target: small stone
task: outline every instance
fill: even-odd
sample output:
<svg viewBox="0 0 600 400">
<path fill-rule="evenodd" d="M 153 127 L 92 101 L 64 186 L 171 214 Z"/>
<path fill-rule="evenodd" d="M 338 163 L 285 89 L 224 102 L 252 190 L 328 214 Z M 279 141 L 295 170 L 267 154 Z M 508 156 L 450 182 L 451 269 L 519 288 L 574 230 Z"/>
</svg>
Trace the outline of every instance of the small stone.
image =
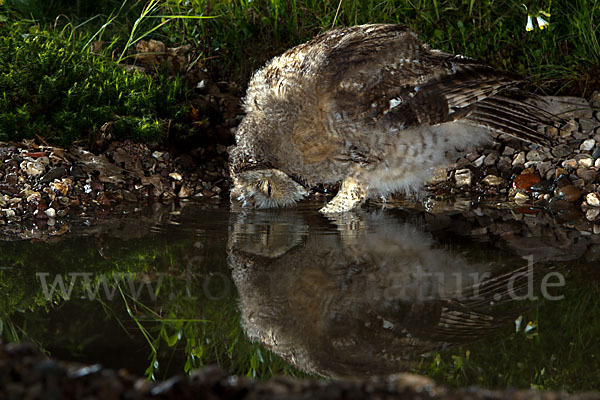
<svg viewBox="0 0 600 400">
<path fill-rule="evenodd" d="M 158 160 L 161 160 L 163 158 L 164 152 L 156 151 L 152 153 L 152 157 Z"/>
<path fill-rule="evenodd" d="M 575 202 L 580 199 L 583 194 L 583 191 L 577 187 L 573 185 L 569 185 L 561 188 L 557 190 L 557 196 L 570 202 Z"/>
<path fill-rule="evenodd" d="M 541 181 L 540 177 L 535 174 L 522 174 L 516 177 L 513 182 L 512 187 L 515 190 L 519 191 L 530 190 L 531 187 Z"/>
<path fill-rule="evenodd" d="M 69 185 L 63 181 L 59 181 L 61 182 L 54 182 L 50 183 L 49 187 L 54 190 L 61 194 L 62 196 L 66 196 L 68 193 L 69 189 Z"/>
<path fill-rule="evenodd" d="M 551 153 L 554 157 L 558 158 L 562 158 L 566 157 L 572 153 L 572 149 L 568 146 L 564 144 L 560 144 L 552 148 Z"/>
<path fill-rule="evenodd" d="M 54 168 L 45 174 L 44 174 L 40 180 L 43 183 L 48 183 L 53 181 L 56 179 L 58 179 L 67 174 L 67 173 L 66 169 L 62 167 L 57 167 L 59 168 Z"/>
<path fill-rule="evenodd" d="M 592 153 L 592 157 L 595 159 L 596 159 L 600 158 L 600 147 L 596 147 Z"/>
<path fill-rule="evenodd" d="M 600 235 L 600 225 L 594 225 L 593 228 L 593 233 L 597 235 Z"/>
<path fill-rule="evenodd" d="M 43 212 L 49 217 L 47 218 L 56 218 L 56 210 L 53 208 L 48 208 L 48 209 Z"/>
<path fill-rule="evenodd" d="M 586 212 L 586 219 L 589 221 L 595 221 L 598 217 L 600 214 L 600 208 L 589 208 Z"/>
<path fill-rule="evenodd" d="M 503 179 L 495 175 L 489 175 L 484 178 L 483 177 L 482 183 L 483 183 L 489 186 L 499 186 L 503 184 Z"/>
<path fill-rule="evenodd" d="M 181 174 L 176 172 L 173 172 L 168 174 L 169 178 L 176 181 L 182 181 L 183 178 Z"/>
<path fill-rule="evenodd" d="M 600 207 L 600 194 L 595 192 L 591 192 L 593 193 L 588 193 L 586 196 L 586 200 L 587 204 L 593 207 Z"/>
<path fill-rule="evenodd" d="M 455 172 L 455 179 L 457 186 L 471 186 L 471 171 L 468 169 L 460 169 Z"/>
<path fill-rule="evenodd" d="M 482 155 L 473 161 L 473 165 L 478 168 L 480 168 L 484 163 L 485 158 L 486 160 L 486 156 Z"/>
<path fill-rule="evenodd" d="M 523 165 L 525 162 L 525 154 L 524 152 L 520 152 L 520 154 L 519 152 L 513 160 L 512 165 L 512 166 Z"/>
<path fill-rule="evenodd" d="M 191 193 L 189 189 L 184 185 L 182 185 L 178 193 L 178 197 L 181 198 L 186 198 L 191 197 Z"/>
<path fill-rule="evenodd" d="M 600 170 L 600 158 L 599 158 L 595 160 L 594 166 L 595 168 L 599 168 Z"/>
<path fill-rule="evenodd" d="M 509 146 L 506 146 L 502 154 L 502 156 L 511 156 L 515 154 L 516 150 L 513 148 Z"/>
<path fill-rule="evenodd" d="M 594 91 L 591 96 L 589 102 L 590 106 L 594 108 L 600 108 L 600 91 Z"/>
<path fill-rule="evenodd" d="M 492 152 L 486 156 L 483 163 L 485 166 L 490 167 L 494 166 L 499 159 L 499 154 L 496 152 Z"/>
<path fill-rule="evenodd" d="M 23 170 L 27 175 L 36 177 L 40 175 L 45 172 L 45 168 L 42 163 L 36 161 L 32 162 L 28 161 L 23 161 L 20 165 L 21 170 Z"/>
<path fill-rule="evenodd" d="M 553 164 L 549 161 L 545 161 L 545 162 L 538 163 L 537 166 L 536 165 L 538 171 L 541 176 L 545 176 L 547 172 L 551 169 L 552 165 Z"/>
<path fill-rule="evenodd" d="M 578 161 L 578 165 L 581 167 L 586 168 L 590 168 L 594 165 L 594 161 L 593 158 L 587 157 L 585 158 L 579 158 Z"/>
<path fill-rule="evenodd" d="M 570 159 L 563 161 L 562 164 L 561 164 L 563 168 L 568 169 L 575 169 L 578 165 L 578 164 L 577 160 L 571 159 Z"/>
<path fill-rule="evenodd" d="M 1 211 L 2 215 L 6 217 L 7 218 L 13 218 L 16 216 L 16 212 L 14 210 L 10 209 L 2 209 Z"/>
<path fill-rule="evenodd" d="M 538 150 L 532 150 L 528 152 L 526 157 L 527 161 L 543 161 L 545 160 L 546 156 L 542 151 Z"/>
<path fill-rule="evenodd" d="M 499 161 L 498 160 L 497 168 L 501 171 L 505 172 L 509 172 L 511 169 L 511 159 L 508 157 L 501 157 Z"/>
<path fill-rule="evenodd" d="M 584 180 L 584 182 L 589 183 L 591 183 L 595 181 L 597 176 L 597 171 L 591 168 L 578 168 L 576 172 L 577 176 Z"/>
<path fill-rule="evenodd" d="M 561 137 L 567 137 L 578 131 L 579 127 L 579 124 L 574 119 L 570 119 L 568 122 L 561 127 Z"/>
<path fill-rule="evenodd" d="M 580 150 L 584 151 L 588 151 L 593 150 L 596 143 L 594 139 L 586 139 L 580 146 Z"/>
<path fill-rule="evenodd" d="M 526 194 L 519 192 L 515 194 L 514 200 L 515 202 L 520 204 L 525 202 L 529 200 L 529 198 Z"/>
</svg>

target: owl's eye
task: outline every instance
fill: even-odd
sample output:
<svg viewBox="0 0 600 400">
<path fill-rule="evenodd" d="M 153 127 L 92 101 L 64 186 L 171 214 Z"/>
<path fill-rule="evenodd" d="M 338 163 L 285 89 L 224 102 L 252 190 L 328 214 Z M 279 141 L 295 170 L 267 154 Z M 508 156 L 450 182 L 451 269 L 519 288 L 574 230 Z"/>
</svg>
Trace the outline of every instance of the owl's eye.
<svg viewBox="0 0 600 400">
<path fill-rule="evenodd" d="M 269 197 L 271 197 L 272 193 L 272 186 L 269 180 L 265 180 L 260 183 L 260 188 L 263 193 L 264 194 Z"/>
</svg>

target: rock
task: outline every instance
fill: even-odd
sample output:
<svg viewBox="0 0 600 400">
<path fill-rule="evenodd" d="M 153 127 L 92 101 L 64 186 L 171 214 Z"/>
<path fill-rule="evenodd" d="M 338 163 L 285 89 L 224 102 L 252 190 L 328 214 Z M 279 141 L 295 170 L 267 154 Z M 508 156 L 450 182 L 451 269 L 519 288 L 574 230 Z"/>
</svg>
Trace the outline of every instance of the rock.
<svg viewBox="0 0 600 400">
<path fill-rule="evenodd" d="M 588 157 L 582 158 L 584 157 L 577 159 L 579 167 L 587 168 L 591 168 L 594 164 L 594 159 L 590 157 Z"/>
<path fill-rule="evenodd" d="M 45 174 L 44 174 L 40 180 L 43 183 L 48 183 L 53 181 L 56 179 L 58 179 L 67 174 L 67 173 L 66 169 L 62 167 L 57 167 L 59 168 L 54 168 Z"/>
<path fill-rule="evenodd" d="M 523 165 L 525 162 L 525 153 L 523 152 L 519 152 L 513 160 L 512 162 L 512 166 Z"/>
<path fill-rule="evenodd" d="M 69 191 L 69 185 L 63 181 L 58 181 L 60 182 L 54 182 L 50 183 L 49 187 L 59 193 L 63 196 L 67 195 Z"/>
<path fill-rule="evenodd" d="M 485 167 L 490 167 L 494 166 L 499 159 L 499 154 L 496 152 L 492 152 L 486 156 L 483 163 Z"/>
<path fill-rule="evenodd" d="M 10 209 L 3 209 L 0 211 L 2 215 L 9 219 L 13 218 L 16 216 L 16 212 L 14 210 Z"/>
<path fill-rule="evenodd" d="M 598 217 L 600 214 L 600 208 L 594 207 L 593 208 L 589 208 L 586 212 L 585 216 L 588 221 L 595 221 Z"/>
<path fill-rule="evenodd" d="M 596 168 L 600 168 L 600 158 L 599 158 L 595 160 L 594 167 Z"/>
<path fill-rule="evenodd" d="M 568 146 L 564 144 L 560 144 L 552 148 L 551 153 L 554 157 L 558 158 L 562 158 L 566 157 L 572 153 L 572 149 Z"/>
<path fill-rule="evenodd" d="M 557 190 L 557 196 L 570 202 L 575 202 L 580 199 L 583 194 L 583 191 L 577 187 L 573 185 L 569 185 L 561 188 Z"/>
<path fill-rule="evenodd" d="M 471 179 L 472 181 L 471 171 L 468 169 L 460 169 L 455 172 L 455 177 L 454 175 L 455 181 L 457 186 L 471 186 Z"/>
<path fill-rule="evenodd" d="M 595 159 L 600 158 L 600 147 L 596 147 L 592 153 L 592 157 Z"/>
<path fill-rule="evenodd" d="M 178 197 L 181 198 L 186 198 L 191 197 L 192 194 L 188 188 L 184 185 L 182 185 L 178 193 Z"/>
<path fill-rule="evenodd" d="M 535 174 L 522 174 L 516 177 L 513 181 L 512 188 L 518 191 L 528 191 L 534 185 L 541 181 L 540 177 Z"/>
<path fill-rule="evenodd" d="M 497 167 L 500 171 L 505 172 L 509 172 L 511 169 L 511 159 L 508 157 L 501 157 L 498 162 L 497 165 Z"/>
<path fill-rule="evenodd" d="M 516 150 L 513 148 L 509 146 L 506 146 L 502 154 L 502 156 L 511 156 L 515 154 Z"/>
<path fill-rule="evenodd" d="M 486 156 L 482 155 L 473 161 L 473 165 L 478 168 L 480 168 L 484 163 L 485 158 L 486 160 Z"/>
<path fill-rule="evenodd" d="M 570 159 L 563 161 L 562 164 L 561 164 L 563 168 L 568 169 L 573 169 L 577 168 L 578 164 L 577 160 L 573 159 Z"/>
<path fill-rule="evenodd" d="M 586 183 L 591 183 L 595 181 L 597 176 L 597 172 L 593 169 L 589 168 L 578 168 L 576 172 L 577 176 L 578 176 L 583 179 Z"/>
<path fill-rule="evenodd" d="M 527 153 L 526 157 L 527 161 L 543 161 L 547 158 L 545 153 L 539 150 L 532 150 Z"/>
<path fill-rule="evenodd" d="M 600 225 L 594 225 L 593 228 L 593 233 L 596 235 L 600 235 Z"/>
<path fill-rule="evenodd" d="M 587 204 L 593 207 L 600 207 L 600 194 L 595 192 L 591 193 L 588 193 L 586 196 L 586 200 Z"/>
<path fill-rule="evenodd" d="M 182 175 L 181 174 L 176 172 L 173 172 L 168 174 L 169 178 L 175 181 L 182 181 L 183 179 Z"/>
<path fill-rule="evenodd" d="M 165 153 L 163 152 L 158 151 L 154 151 L 152 154 L 152 157 L 160 161 L 161 160 L 162 160 Z"/>
<path fill-rule="evenodd" d="M 581 129 L 585 134 L 589 134 L 589 133 L 594 131 L 594 129 L 598 126 L 598 122 L 594 119 L 590 118 L 583 118 L 579 120 L 579 121 Z"/>
<path fill-rule="evenodd" d="M 20 165 L 21 170 L 24 171 L 27 175 L 31 176 L 36 177 L 44 173 L 45 169 L 45 168 L 42 163 L 41 163 L 37 161 L 23 161 Z"/>
<path fill-rule="evenodd" d="M 47 218 L 56 218 L 56 210 L 53 208 L 48 208 L 48 209 L 43 212 L 49 217 Z"/>
<path fill-rule="evenodd" d="M 515 194 L 514 201 L 519 204 L 521 204 L 526 202 L 530 199 L 529 198 L 526 194 L 519 192 Z"/>
<path fill-rule="evenodd" d="M 594 91 L 591 96 L 590 98 L 589 105 L 594 108 L 600 108 L 600 91 Z"/>
<path fill-rule="evenodd" d="M 594 149 L 596 142 L 594 139 L 586 139 L 580 146 L 580 150 L 585 151 L 589 151 L 593 149 Z"/>
<path fill-rule="evenodd" d="M 549 161 L 545 161 L 545 162 L 538 163 L 536 166 L 538 171 L 541 176 L 545 176 L 547 172 L 551 169 L 552 165 L 553 164 Z"/>
<path fill-rule="evenodd" d="M 482 183 L 483 183 L 489 186 L 499 186 L 503 184 L 504 180 L 501 178 L 495 175 L 489 175 L 484 178 L 483 177 Z"/>
</svg>

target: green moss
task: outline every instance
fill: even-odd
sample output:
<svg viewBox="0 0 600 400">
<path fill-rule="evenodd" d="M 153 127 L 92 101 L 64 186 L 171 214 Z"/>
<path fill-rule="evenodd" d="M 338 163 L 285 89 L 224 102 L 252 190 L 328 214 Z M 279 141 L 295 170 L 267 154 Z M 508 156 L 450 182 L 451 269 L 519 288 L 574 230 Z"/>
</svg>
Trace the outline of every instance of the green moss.
<svg viewBox="0 0 600 400">
<path fill-rule="evenodd" d="M 86 145 L 91 133 L 98 132 L 105 123 L 114 122 L 112 134 L 115 139 L 131 139 L 143 142 L 164 142 L 169 121 L 177 121 L 184 118 L 188 110 L 182 103 L 186 101 L 188 89 L 180 77 L 159 76 L 160 84 L 151 77 L 137 72 L 128 72 L 108 59 L 91 54 L 87 49 L 80 49 L 84 40 L 70 41 L 66 34 L 55 31 L 47 31 L 35 25 L 30 27 L 20 23 L 6 23 L 0 26 L 0 89 L 3 95 L 0 101 L 0 141 L 32 139 L 39 135 L 51 143 L 67 146 L 76 141 Z"/>
</svg>

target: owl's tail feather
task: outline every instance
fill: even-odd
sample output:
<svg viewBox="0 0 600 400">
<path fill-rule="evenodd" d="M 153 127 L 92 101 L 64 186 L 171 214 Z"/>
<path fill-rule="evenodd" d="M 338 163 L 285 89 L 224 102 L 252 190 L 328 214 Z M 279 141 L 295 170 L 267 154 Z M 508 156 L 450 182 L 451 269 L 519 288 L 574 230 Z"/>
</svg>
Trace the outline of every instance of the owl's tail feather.
<svg viewBox="0 0 600 400">
<path fill-rule="evenodd" d="M 529 94 L 522 94 L 525 92 L 514 90 L 487 98 L 477 103 L 473 110 L 466 118 L 471 121 L 490 128 L 500 133 L 508 134 L 518 139 L 542 145 L 551 145 L 553 140 L 545 134 L 545 127 L 558 127 L 567 121 L 527 101 L 528 98 L 532 100 L 536 96 Z"/>
</svg>

